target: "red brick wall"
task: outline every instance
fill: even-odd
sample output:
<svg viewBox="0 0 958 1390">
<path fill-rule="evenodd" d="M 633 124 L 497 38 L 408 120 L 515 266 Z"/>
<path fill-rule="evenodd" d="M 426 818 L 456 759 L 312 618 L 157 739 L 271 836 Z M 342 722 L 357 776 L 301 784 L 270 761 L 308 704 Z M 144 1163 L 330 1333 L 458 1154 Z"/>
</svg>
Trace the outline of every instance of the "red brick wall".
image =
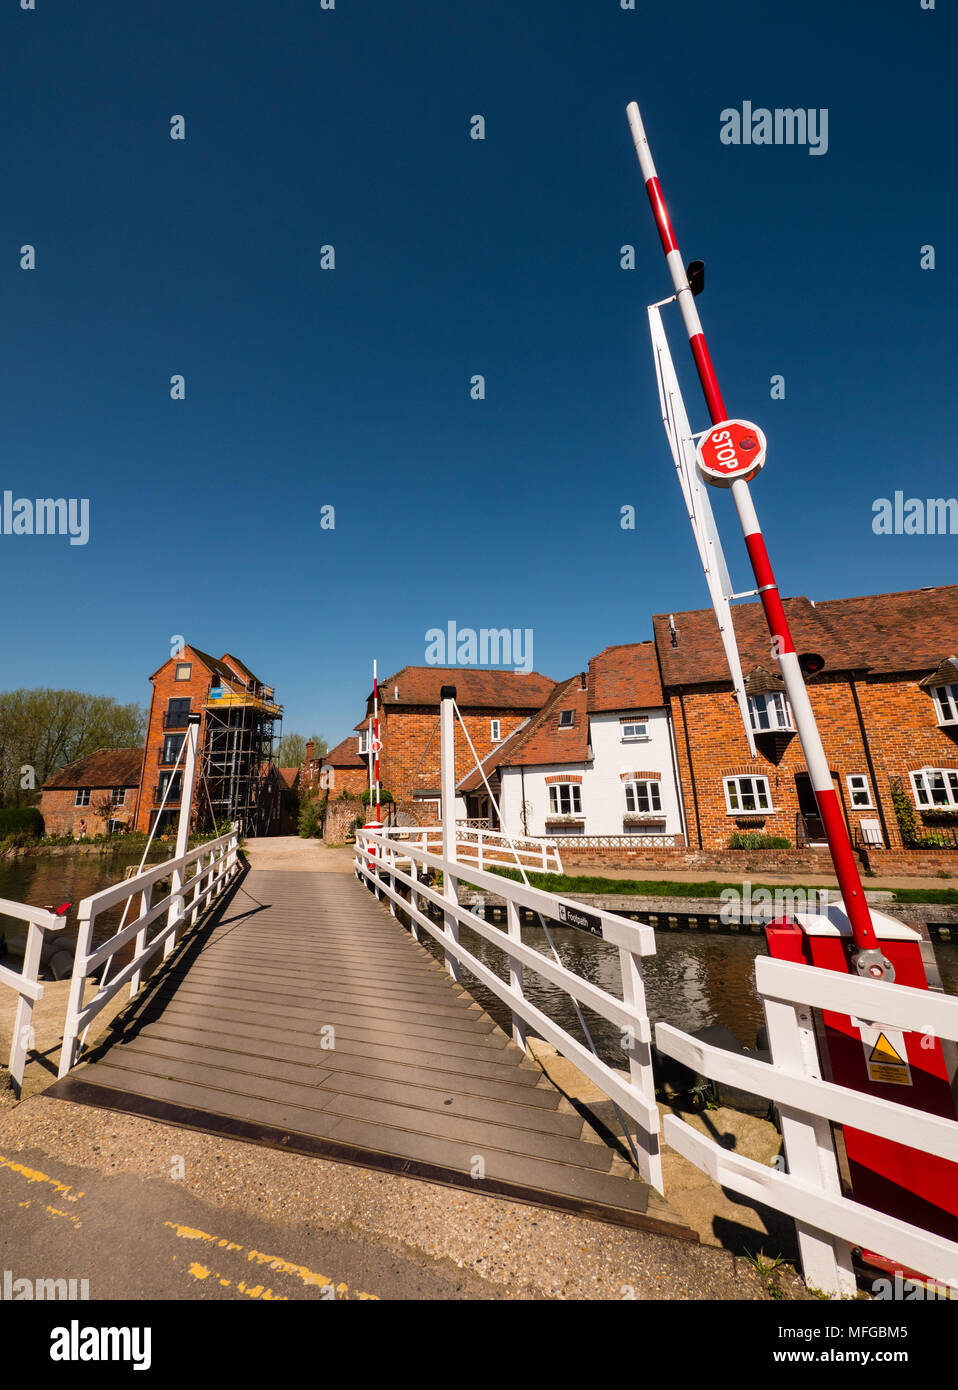
<svg viewBox="0 0 958 1390">
<path fill-rule="evenodd" d="M 124 804 L 109 810 L 104 804 L 110 800 L 112 788 L 91 789 L 90 806 L 76 807 L 76 789 L 54 789 L 42 791 L 40 809 L 44 821 L 45 834 L 49 836 L 72 835 L 76 837 L 106 834 L 108 819 L 132 823 L 136 802 L 136 788 L 127 788 Z"/>
<path fill-rule="evenodd" d="M 441 776 L 440 753 L 439 712 L 436 708 L 406 708 L 386 707 L 380 714 L 383 749 L 380 761 L 381 784 L 391 791 L 397 803 L 411 799 L 414 791 L 420 789 L 439 790 Z M 509 737 L 529 715 L 529 711 L 506 708 L 499 710 L 462 710 L 464 723 L 480 760 L 489 754 L 495 745 L 490 736 L 490 720 L 497 717 L 500 721 L 500 743 Z M 457 719 L 455 730 L 455 769 L 457 782 L 474 769 L 475 762 Z"/>
<path fill-rule="evenodd" d="M 744 830 L 786 836 L 794 844 L 796 814 L 799 808 L 794 775 L 806 769 L 797 734 L 772 757 L 761 746 L 754 761 L 749 755 L 738 709 L 731 691 L 702 686 L 669 695 L 691 847 L 698 847 L 696 811 L 686 738 L 690 746 L 703 848 L 724 848 L 734 830 Z M 890 777 L 902 776 L 910 795 L 909 771 L 925 765 L 957 766 L 958 756 L 953 739 L 937 727 L 932 699 L 916 683 L 924 672 L 909 677 L 879 677 L 856 683 L 877 784 L 872 786 L 873 809 L 852 808 L 845 778 L 851 774 L 864 774 L 871 781 L 849 679 L 821 681 L 807 687 L 826 752 L 850 826 L 854 828 L 863 818 L 880 819 L 877 805 L 880 801 L 892 849 L 903 848 L 890 794 Z M 767 776 L 775 814 L 755 818 L 727 815 L 722 778 L 749 773 Z"/>
<path fill-rule="evenodd" d="M 136 813 L 136 828 L 145 834 L 149 832 L 150 814 L 154 807 L 154 793 L 159 781 L 160 773 L 165 770 L 158 761 L 166 733 L 185 733 L 186 729 L 164 730 L 163 721 L 170 698 L 191 698 L 191 709 L 198 712 L 205 702 L 211 683 L 211 673 L 187 646 L 178 657 L 171 658 L 154 677 L 148 724 L 140 795 Z M 175 681 L 176 665 L 184 662 L 193 664 L 190 679 L 186 681 Z M 200 739 L 203 735 L 206 726 L 201 726 Z"/>
</svg>

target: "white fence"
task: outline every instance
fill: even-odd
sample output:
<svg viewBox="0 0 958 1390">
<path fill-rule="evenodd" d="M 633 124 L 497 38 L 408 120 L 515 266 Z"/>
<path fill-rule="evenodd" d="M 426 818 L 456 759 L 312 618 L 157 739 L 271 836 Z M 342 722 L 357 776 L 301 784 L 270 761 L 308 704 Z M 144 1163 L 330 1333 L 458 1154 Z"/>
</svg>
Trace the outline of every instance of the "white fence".
<svg viewBox="0 0 958 1390">
<path fill-rule="evenodd" d="M 554 839 L 508 835 L 504 832 L 480 828 L 458 820 L 455 825 L 456 849 L 457 860 L 481 868 L 491 864 L 514 868 L 519 865 L 536 872 L 563 873 L 558 846 Z M 428 849 L 431 853 L 441 854 L 443 830 L 442 824 L 420 827 L 387 827 L 391 838 L 415 843 L 421 849 Z"/>
<path fill-rule="evenodd" d="M 855 1294 L 850 1246 L 861 1246 L 938 1281 L 958 1287 L 958 1244 L 842 1196 L 830 1124 L 846 1125 L 958 1163 L 958 1122 L 825 1081 L 821 1077 L 811 1009 L 828 1009 L 883 1026 L 942 1039 L 958 1040 L 958 998 L 930 991 L 856 977 L 760 956 L 756 961 L 756 982 L 765 1010 L 772 1064 L 709 1046 L 668 1025 L 655 1026 L 657 1048 L 703 1075 L 769 1098 L 778 1106 L 788 1171 L 783 1173 L 723 1148 L 675 1116 L 665 1117 L 664 1140 L 722 1185 L 795 1218 L 806 1283 L 832 1294 Z"/>
<path fill-rule="evenodd" d="M 492 873 L 469 861 L 449 861 L 423 844 L 399 837 L 396 831 L 357 830 L 355 862 L 357 876 L 389 901 L 392 914 L 400 909 L 408 915 L 416 940 L 422 927 L 443 946 L 448 971 L 458 980 L 461 965 L 511 1008 L 513 1041 L 525 1049 L 527 1025 L 570 1060 L 634 1121 L 638 1165 L 643 1177 L 661 1192 L 662 1176 L 658 1136 L 660 1127 L 651 1066 L 651 1037 L 640 958 L 655 953 L 654 931 L 610 912 L 591 909 L 585 914 L 581 904 Z M 521 941 L 520 910 L 524 907 L 539 912 L 547 920 L 564 921 L 569 911 L 588 923 L 588 929 L 619 948 L 623 999 L 611 994 Z M 535 971 L 622 1030 L 623 1056 L 629 1063 L 629 1079 L 625 1079 L 526 998 L 523 987 L 523 969 Z M 486 921 L 457 902 L 457 877 L 464 869 L 475 886 L 507 899 L 506 931 Z M 460 944 L 459 931 L 463 924 L 504 953 L 509 967 L 508 983 Z M 422 883 L 423 869 L 443 872 L 442 891 Z M 427 902 L 443 910 L 443 923 L 438 925 L 422 908 Z"/>
<path fill-rule="evenodd" d="M 126 983 L 130 983 L 130 998 L 139 990 L 144 966 L 162 945 L 167 956 L 173 951 L 179 927 L 196 922 L 201 911 L 220 893 L 238 870 L 239 827 L 235 824 L 229 832 L 81 901 L 78 912 L 78 934 L 59 1069 L 61 1078 L 75 1064 L 78 1038 L 92 1020 Z M 140 896 L 140 914 L 99 946 L 92 945 L 97 916 Z M 96 995 L 84 1005 L 83 998 L 86 980 L 101 965 L 105 968 Z M 110 977 L 110 965 L 115 954 L 133 941 L 133 958 Z M 151 900 L 156 883 L 172 876 L 171 892 L 155 903 Z"/>
<path fill-rule="evenodd" d="M 6 967 L 0 967 L 0 983 L 14 990 L 19 995 L 9 1057 L 9 1066 L 16 1094 L 20 1093 L 27 1053 L 32 1044 L 33 1005 L 43 996 L 44 987 L 38 980 L 41 958 L 44 932 L 64 931 L 64 919 L 50 911 L 0 898 L 0 917 L 10 917 L 28 924 L 22 971 L 16 972 Z"/>
</svg>

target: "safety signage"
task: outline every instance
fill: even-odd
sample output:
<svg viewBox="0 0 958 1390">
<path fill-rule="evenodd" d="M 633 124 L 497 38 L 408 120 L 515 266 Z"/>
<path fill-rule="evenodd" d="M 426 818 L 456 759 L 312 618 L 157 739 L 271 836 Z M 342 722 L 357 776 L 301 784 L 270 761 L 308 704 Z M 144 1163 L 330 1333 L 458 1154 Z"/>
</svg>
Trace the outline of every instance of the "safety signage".
<svg viewBox="0 0 958 1390">
<path fill-rule="evenodd" d="M 873 1082 L 905 1086 L 913 1085 L 911 1070 L 907 1057 L 904 1034 L 901 1030 L 875 1025 L 860 1024 L 860 1029 L 865 1060 L 869 1079 Z"/>
<path fill-rule="evenodd" d="M 748 480 L 755 476 L 764 464 L 767 444 L 764 434 L 754 423 L 738 419 L 722 421 L 706 433 L 697 446 L 698 469 L 706 481 L 715 486 L 728 487 L 736 480 Z"/>
<path fill-rule="evenodd" d="M 557 907 L 557 916 L 559 921 L 566 925 L 572 926 L 598 936 L 602 936 L 602 930 L 601 919 L 596 916 L 578 908 L 574 908 L 564 903 L 559 903 Z"/>
</svg>

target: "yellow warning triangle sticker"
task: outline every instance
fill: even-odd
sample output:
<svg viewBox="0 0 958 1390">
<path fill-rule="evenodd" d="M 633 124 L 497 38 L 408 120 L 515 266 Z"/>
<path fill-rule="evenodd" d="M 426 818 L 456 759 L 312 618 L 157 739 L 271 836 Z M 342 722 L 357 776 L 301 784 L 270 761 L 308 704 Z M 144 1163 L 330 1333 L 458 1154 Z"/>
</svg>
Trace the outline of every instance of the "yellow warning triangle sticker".
<svg viewBox="0 0 958 1390">
<path fill-rule="evenodd" d="M 882 1031 L 876 1041 L 867 1061 L 904 1066 L 908 1063 L 899 1054 Z"/>
</svg>

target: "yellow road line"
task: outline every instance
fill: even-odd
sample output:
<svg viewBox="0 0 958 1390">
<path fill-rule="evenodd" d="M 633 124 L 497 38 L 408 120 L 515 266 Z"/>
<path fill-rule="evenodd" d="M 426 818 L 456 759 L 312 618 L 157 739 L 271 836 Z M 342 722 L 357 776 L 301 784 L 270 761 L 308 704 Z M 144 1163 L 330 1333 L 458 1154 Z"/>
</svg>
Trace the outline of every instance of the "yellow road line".
<svg viewBox="0 0 958 1390">
<path fill-rule="evenodd" d="M 349 1299 L 348 1285 L 342 1282 L 335 1284 L 333 1279 L 280 1257 L 251 1249 L 246 1254 L 247 1262 L 267 1265 L 275 1272 L 299 1277 L 306 1286 L 334 1288 L 338 1298 Z M 243 1250 L 243 1246 L 209 1233 L 171 1221 L 165 1221 L 163 1225 L 175 1231 L 178 1237 L 191 1240 L 199 1240 L 220 1249 L 239 1252 Z M 264 1289 L 262 1285 L 247 1286 L 245 1281 L 238 1281 L 236 1288 L 250 1297 L 261 1297 L 270 1300 L 282 1297 Z M 194 1261 L 188 1270 L 196 1279 L 207 1279 L 214 1271 Z M 364 1292 L 357 1292 L 352 1296 L 359 1300 L 378 1300 L 378 1296 Z M 216 1274 L 219 1283 L 225 1287 L 231 1283 Z"/>
<path fill-rule="evenodd" d="M 73 1193 L 71 1185 L 65 1184 L 54 1178 L 37 1170 L 33 1169 L 0 1155 L 0 1168 L 5 1168 L 24 1177 L 30 1182 L 43 1182 L 52 1185 L 58 1194 L 72 1202 L 78 1201 L 83 1195 L 82 1191 Z"/>
</svg>

